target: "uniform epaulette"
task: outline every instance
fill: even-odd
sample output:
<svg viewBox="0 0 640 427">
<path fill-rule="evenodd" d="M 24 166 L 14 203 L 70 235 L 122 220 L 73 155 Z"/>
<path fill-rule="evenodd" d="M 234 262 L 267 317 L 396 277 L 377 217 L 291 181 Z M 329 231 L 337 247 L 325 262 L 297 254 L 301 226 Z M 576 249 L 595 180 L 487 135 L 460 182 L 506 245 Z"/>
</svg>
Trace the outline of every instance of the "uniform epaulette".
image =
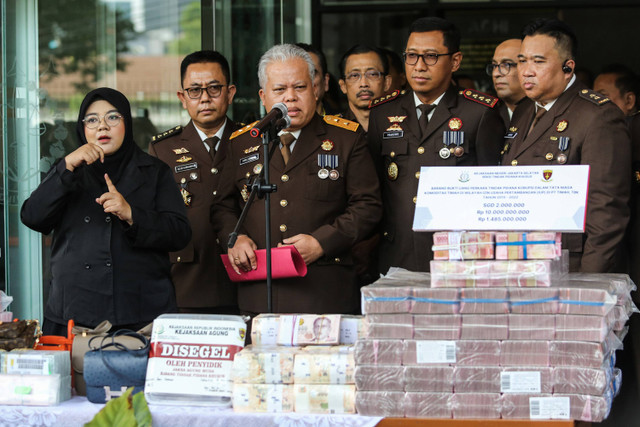
<svg viewBox="0 0 640 427">
<path fill-rule="evenodd" d="M 471 89 L 465 89 L 458 92 L 462 95 L 467 99 L 492 108 L 496 105 L 499 99 L 490 95 Z"/>
<path fill-rule="evenodd" d="M 360 125 L 356 122 L 332 115 L 324 115 L 324 121 L 329 124 L 349 130 L 353 132 L 357 130 Z"/>
<path fill-rule="evenodd" d="M 610 101 L 611 100 L 607 97 L 599 93 L 592 90 L 586 89 L 582 89 L 580 92 L 580 96 L 583 98 L 588 100 L 597 105 L 602 105 Z"/>
<path fill-rule="evenodd" d="M 404 94 L 406 92 L 403 90 L 397 90 L 385 96 L 370 101 L 368 109 L 369 108 L 370 109 L 374 107 L 390 101 L 399 97 L 399 96 Z"/>
<path fill-rule="evenodd" d="M 156 143 L 170 136 L 176 135 L 180 133 L 183 129 L 184 128 L 180 125 L 179 125 L 175 127 L 159 134 L 152 137 L 151 142 L 155 144 Z"/>
<path fill-rule="evenodd" d="M 256 121 L 252 123 L 241 128 L 237 130 L 231 134 L 229 140 L 231 140 L 244 133 L 245 133 L 251 129 L 259 121 Z"/>
</svg>

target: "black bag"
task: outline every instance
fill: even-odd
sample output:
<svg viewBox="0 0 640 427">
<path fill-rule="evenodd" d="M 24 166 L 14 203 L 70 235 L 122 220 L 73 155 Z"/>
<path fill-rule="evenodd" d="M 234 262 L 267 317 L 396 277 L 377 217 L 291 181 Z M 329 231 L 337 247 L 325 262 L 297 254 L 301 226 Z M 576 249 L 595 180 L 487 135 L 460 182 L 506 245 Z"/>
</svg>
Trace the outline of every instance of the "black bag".
<svg viewBox="0 0 640 427">
<path fill-rule="evenodd" d="M 131 330 L 119 330 L 111 336 L 104 337 L 96 336 L 92 340 L 101 340 L 100 347 L 87 352 L 84 357 L 84 379 L 86 383 L 87 399 L 94 403 L 104 403 L 123 394 L 130 387 L 134 387 L 132 395 L 144 389 L 150 344 L 148 339 L 144 336 Z M 140 348 L 133 350 L 117 341 L 117 336 L 128 336 L 137 338 L 141 343 Z M 88 346 L 93 347 L 91 341 Z"/>
</svg>

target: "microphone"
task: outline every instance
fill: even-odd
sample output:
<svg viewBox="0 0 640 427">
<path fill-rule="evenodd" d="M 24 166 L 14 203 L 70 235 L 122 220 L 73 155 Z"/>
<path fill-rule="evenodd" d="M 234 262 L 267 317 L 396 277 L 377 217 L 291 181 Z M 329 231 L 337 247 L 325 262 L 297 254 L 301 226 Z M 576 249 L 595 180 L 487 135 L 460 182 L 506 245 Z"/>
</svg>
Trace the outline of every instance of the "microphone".
<svg viewBox="0 0 640 427">
<path fill-rule="evenodd" d="M 290 119 L 288 115 L 288 109 L 284 103 L 277 103 L 273 105 L 272 110 L 259 121 L 250 131 L 250 135 L 255 138 L 260 136 L 266 129 L 275 124 L 276 126 L 281 128 L 277 130 L 286 129 L 290 124 Z"/>
</svg>

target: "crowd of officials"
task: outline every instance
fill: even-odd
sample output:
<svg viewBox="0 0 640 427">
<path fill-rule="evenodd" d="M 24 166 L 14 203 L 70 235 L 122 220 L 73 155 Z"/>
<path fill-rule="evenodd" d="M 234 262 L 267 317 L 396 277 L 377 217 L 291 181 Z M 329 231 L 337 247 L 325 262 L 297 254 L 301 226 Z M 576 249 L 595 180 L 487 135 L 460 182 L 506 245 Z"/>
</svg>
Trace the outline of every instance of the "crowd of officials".
<svg viewBox="0 0 640 427">
<path fill-rule="evenodd" d="M 411 230 L 421 166 L 497 166 L 585 164 L 591 165 L 585 233 L 563 235 L 563 247 L 570 250 L 570 270 L 588 272 L 628 272 L 637 278 L 638 235 L 636 186 L 640 176 L 637 166 L 640 127 L 638 78 L 621 64 L 604 69 L 590 88 L 576 77 L 577 40 L 572 30 L 560 20 L 536 19 L 523 29 L 522 38 L 500 42 L 486 71 L 493 79 L 495 96 L 479 92 L 453 77 L 464 61 L 459 29 L 446 19 L 427 17 L 412 22 L 402 54 L 366 45 L 354 45 L 340 59 L 338 86 L 349 104 L 343 112 L 329 95 L 331 79 L 323 53 L 309 44 L 284 44 L 271 47 L 257 63 L 260 100 L 268 113 L 276 103 L 285 103 L 292 124 L 281 132 L 268 168 L 277 189 L 271 196 L 271 246 L 294 245 L 307 265 L 307 276 L 273 281 L 274 312 L 359 313 L 359 289 L 394 267 L 428 272 L 433 235 Z M 265 248 L 264 199 L 257 199 L 249 209 L 235 245 L 227 250 L 226 243 L 247 201 L 253 177 L 261 175 L 265 162 L 260 140 L 251 136 L 252 124 L 237 124 L 226 115 L 236 92 L 226 58 L 216 51 L 198 51 L 185 56 L 180 69 L 182 87 L 176 94 L 191 120 L 152 137 L 147 154 L 134 145 L 129 103 L 121 93 L 104 87 L 88 94 L 77 117 L 78 148 L 57 163 L 22 207 L 21 218 L 27 226 L 43 233 L 53 232 L 51 287 L 45 313 L 44 332 L 63 334 L 69 318 L 89 328 L 106 319 L 118 327 L 143 325 L 166 311 L 255 315 L 267 310 L 265 282 L 231 283 L 220 258 L 227 256 L 236 274 L 257 268 L 255 250 Z"/>
</svg>

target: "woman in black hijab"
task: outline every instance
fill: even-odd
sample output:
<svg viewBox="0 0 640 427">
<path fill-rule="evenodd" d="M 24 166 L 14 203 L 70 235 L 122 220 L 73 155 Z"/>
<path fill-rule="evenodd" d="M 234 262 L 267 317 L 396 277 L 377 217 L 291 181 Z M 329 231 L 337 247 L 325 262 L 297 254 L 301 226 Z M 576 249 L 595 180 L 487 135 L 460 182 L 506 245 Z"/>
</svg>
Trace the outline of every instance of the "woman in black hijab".
<svg viewBox="0 0 640 427">
<path fill-rule="evenodd" d="M 47 234 L 53 231 L 51 262 L 52 276 L 42 332 L 47 335 L 66 335 L 66 325 L 69 319 L 82 326 L 94 327 L 104 320 L 109 320 L 115 328 L 139 329 L 161 314 L 176 311 L 175 294 L 171 280 L 168 252 L 182 249 L 190 241 L 191 233 L 184 205 L 167 164 L 141 151 L 133 140 L 132 120 L 129 102 L 123 94 L 110 88 L 100 88 L 90 92 L 82 102 L 76 126 L 80 147 L 58 162 L 22 206 L 21 219 L 29 228 Z"/>
</svg>

